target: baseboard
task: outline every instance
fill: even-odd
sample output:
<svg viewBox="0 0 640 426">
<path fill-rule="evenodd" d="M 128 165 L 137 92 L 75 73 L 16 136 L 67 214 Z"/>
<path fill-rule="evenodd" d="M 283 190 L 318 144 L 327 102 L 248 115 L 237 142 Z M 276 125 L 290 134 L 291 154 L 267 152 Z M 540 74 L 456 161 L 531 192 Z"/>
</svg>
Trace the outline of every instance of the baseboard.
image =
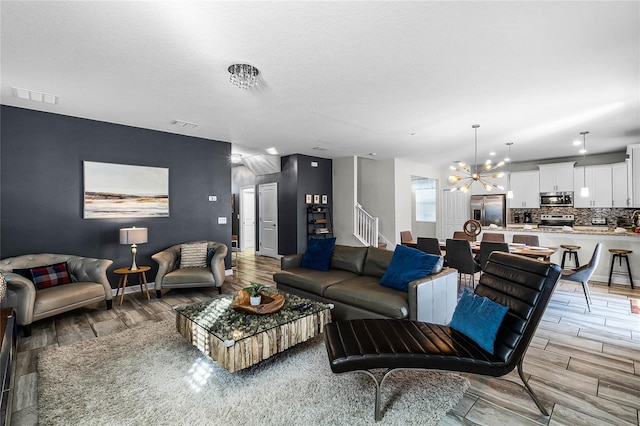
<svg viewBox="0 0 640 426">
<path fill-rule="evenodd" d="M 141 291 L 144 292 L 145 290 L 144 286 L 142 286 L 138 284 L 139 285 L 130 285 L 132 286 L 127 285 L 124 292 L 126 294 L 128 294 Z M 150 294 L 155 291 L 155 287 L 152 283 L 148 283 L 148 286 Z M 112 295 L 115 299 L 115 297 L 117 290 L 112 288 Z M 123 293 L 118 293 L 121 294 Z"/>
<path fill-rule="evenodd" d="M 616 284 L 625 285 L 630 287 L 630 282 L 629 278 L 626 274 L 621 276 L 619 275 L 613 275 L 611 281 L 612 284 Z M 608 283 L 609 277 L 608 275 L 603 276 L 599 276 L 593 275 L 589 281 L 595 281 L 604 283 Z M 639 282 L 634 282 L 634 288 L 638 283 Z"/>
</svg>

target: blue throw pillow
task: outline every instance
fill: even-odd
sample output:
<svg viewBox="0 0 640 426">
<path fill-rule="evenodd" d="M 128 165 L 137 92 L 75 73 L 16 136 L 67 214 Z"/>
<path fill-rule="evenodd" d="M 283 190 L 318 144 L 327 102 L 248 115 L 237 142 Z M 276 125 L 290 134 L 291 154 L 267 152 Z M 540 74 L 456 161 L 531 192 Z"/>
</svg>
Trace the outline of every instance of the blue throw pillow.
<svg viewBox="0 0 640 426">
<path fill-rule="evenodd" d="M 308 242 L 307 249 L 303 255 L 301 262 L 301 267 L 323 271 L 328 271 L 329 269 L 331 258 L 335 244 L 336 238 L 332 237 L 333 238 L 311 238 Z"/>
<path fill-rule="evenodd" d="M 428 254 L 416 249 L 397 244 L 390 264 L 380 281 L 380 285 L 407 292 L 409 282 L 430 275 L 442 256 Z"/>
<path fill-rule="evenodd" d="M 509 308 L 484 297 L 477 295 L 465 288 L 463 293 L 455 309 L 452 319 L 450 323 L 450 327 L 465 335 L 471 339 L 487 352 L 494 355 L 494 343 L 499 328 Z"/>
<path fill-rule="evenodd" d="M 210 247 L 207 249 L 206 262 L 206 266 L 209 267 L 211 266 L 212 258 L 213 257 L 215 252 L 215 248 L 214 247 Z"/>
</svg>

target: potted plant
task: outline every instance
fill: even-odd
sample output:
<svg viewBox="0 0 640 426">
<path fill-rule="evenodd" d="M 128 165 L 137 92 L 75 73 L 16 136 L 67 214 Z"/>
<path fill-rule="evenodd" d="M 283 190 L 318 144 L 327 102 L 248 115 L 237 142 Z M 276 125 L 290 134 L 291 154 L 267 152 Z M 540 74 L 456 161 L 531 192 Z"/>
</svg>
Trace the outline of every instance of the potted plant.
<svg viewBox="0 0 640 426">
<path fill-rule="evenodd" d="M 244 288 L 245 291 L 249 292 L 250 296 L 250 304 L 253 306 L 259 305 L 261 303 L 262 291 L 267 290 L 268 286 L 261 284 L 251 282 L 250 286 Z"/>
</svg>

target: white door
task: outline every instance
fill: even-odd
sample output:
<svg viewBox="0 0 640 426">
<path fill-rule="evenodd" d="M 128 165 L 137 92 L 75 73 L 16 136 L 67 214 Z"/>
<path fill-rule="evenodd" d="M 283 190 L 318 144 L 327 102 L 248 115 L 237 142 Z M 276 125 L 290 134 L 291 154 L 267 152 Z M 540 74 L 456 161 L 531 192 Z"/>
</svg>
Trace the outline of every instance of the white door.
<svg viewBox="0 0 640 426">
<path fill-rule="evenodd" d="M 255 190 L 253 186 L 249 187 L 245 187 L 241 188 L 240 219 L 241 228 L 240 235 L 240 250 L 242 250 L 255 247 Z"/>
<path fill-rule="evenodd" d="M 278 216 L 277 201 L 277 183 L 259 185 L 259 215 L 260 241 L 259 254 L 265 256 L 274 257 L 278 257 L 278 233 L 277 220 Z"/>
<path fill-rule="evenodd" d="M 442 224 L 442 239 L 452 238 L 454 231 L 459 231 L 463 230 L 464 223 L 469 219 L 470 213 L 469 197 L 465 193 L 457 191 L 453 192 L 449 190 L 443 190 L 442 203 L 443 207 L 442 215 L 443 219 Z"/>
</svg>

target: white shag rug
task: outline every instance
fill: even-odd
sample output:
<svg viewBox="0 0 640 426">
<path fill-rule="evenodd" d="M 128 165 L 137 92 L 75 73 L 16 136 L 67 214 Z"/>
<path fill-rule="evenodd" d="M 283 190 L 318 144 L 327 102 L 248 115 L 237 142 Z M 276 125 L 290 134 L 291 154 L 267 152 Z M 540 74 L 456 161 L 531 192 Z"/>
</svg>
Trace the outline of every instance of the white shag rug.
<svg viewBox="0 0 640 426">
<path fill-rule="evenodd" d="M 219 366 L 188 343 L 175 329 L 175 321 L 169 320 L 151 325 L 42 352 L 39 356 L 39 425 L 350 425 L 374 425 L 374 382 L 362 373 L 335 374 L 331 372 L 322 336 L 288 350 L 250 368 L 232 374 Z M 382 400 L 383 418 L 379 425 L 435 425 L 461 399 L 469 384 L 468 379 L 454 374 L 416 371 L 398 371 L 387 378 L 383 387 Z"/>
</svg>

